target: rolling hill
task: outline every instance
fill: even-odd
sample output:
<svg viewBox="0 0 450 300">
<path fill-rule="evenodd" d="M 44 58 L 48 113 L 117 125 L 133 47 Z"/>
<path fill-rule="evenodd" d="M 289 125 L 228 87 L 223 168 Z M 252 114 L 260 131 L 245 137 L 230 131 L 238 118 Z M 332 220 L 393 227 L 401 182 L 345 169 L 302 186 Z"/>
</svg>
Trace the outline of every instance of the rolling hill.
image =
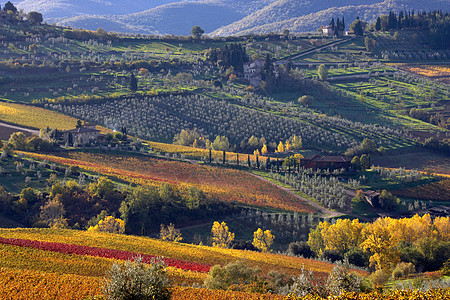
<svg viewBox="0 0 450 300">
<path fill-rule="evenodd" d="M 445 0 L 431 0 L 426 2 L 415 0 L 345 0 L 341 1 L 321 0 L 316 1 L 304 0 L 254 0 L 250 1 L 240 0 L 225 1 L 221 0 L 201 0 L 181 1 L 165 0 L 149 1 L 85 0 L 81 1 L 65 0 L 43 0 L 37 1 L 25 0 L 15 2 L 19 8 L 29 11 L 33 10 L 42 12 L 47 22 L 56 22 L 60 25 L 96 30 L 99 26 L 109 31 L 135 33 L 189 35 L 191 26 L 199 25 L 208 33 L 219 36 L 236 35 L 255 33 L 279 32 L 285 29 L 295 32 L 315 31 L 320 25 L 327 24 L 332 17 L 336 18 L 344 16 L 348 25 L 358 16 L 367 21 L 373 21 L 378 15 L 387 13 L 391 10 L 429 10 L 440 9 L 445 11 L 450 9 L 450 3 Z"/>
<path fill-rule="evenodd" d="M 427 1 L 426 3 L 414 0 L 395 0 L 377 1 L 371 0 L 357 1 L 351 0 L 341 1 L 337 4 L 335 1 L 323 0 L 314 2 L 299 0 L 292 1 L 288 0 L 279 0 L 248 16 L 238 21 L 218 29 L 211 33 L 213 35 L 228 36 L 226 35 L 241 35 L 251 33 L 259 33 L 280 32 L 285 29 L 295 32 L 315 31 L 320 26 L 328 23 L 331 18 L 345 17 L 347 27 L 358 16 L 362 19 L 371 22 L 375 21 L 376 17 L 382 14 L 386 14 L 390 11 L 411 10 L 424 10 L 426 11 L 435 9 L 450 10 L 450 4 L 448 1 L 436 0 Z"/>
</svg>

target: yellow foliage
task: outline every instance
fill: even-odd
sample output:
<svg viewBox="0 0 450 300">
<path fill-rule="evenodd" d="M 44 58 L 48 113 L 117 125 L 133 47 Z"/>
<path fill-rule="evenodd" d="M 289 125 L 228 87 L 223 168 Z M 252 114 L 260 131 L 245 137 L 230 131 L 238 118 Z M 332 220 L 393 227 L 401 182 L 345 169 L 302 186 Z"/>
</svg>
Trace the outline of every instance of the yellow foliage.
<svg viewBox="0 0 450 300">
<path fill-rule="evenodd" d="M 267 145 L 265 144 L 264 144 L 261 150 L 261 154 L 263 155 L 267 155 L 268 153 Z"/>
<path fill-rule="evenodd" d="M 289 141 L 286 141 L 285 146 L 285 151 L 290 151 L 291 149 L 291 145 Z"/>
<path fill-rule="evenodd" d="M 280 141 L 278 147 L 277 148 L 277 152 L 284 152 L 285 151 L 283 143 Z"/>
<path fill-rule="evenodd" d="M 375 265 L 377 269 L 389 269 L 397 264 L 400 260 L 400 255 L 397 248 L 397 240 L 396 236 L 392 230 L 393 219 L 389 218 L 381 218 L 372 223 L 368 223 L 363 230 L 362 233 L 364 240 L 361 245 L 364 250 L 373 253 L 369 260 L 371 265 Z"/>
<path fill-rule="evenodd" d="M 268 251 L 273 243 L 274 237 L 270 230 L 263 231 L 260 227 L 258 230 L 254 232 L 253 236 L 254 236 L 252 244 L 261 251 L 264 252 L 268 252 Z"/>
<path fill-rule="evenodd" d="M 259 151 L 259 149 L 256 149 L 253 154 L 256 156 L 260 156 L 261 155 Z"/>
<path fill-rule="evenodd" d="M 360 223 L 358 219 L 352 221 L 348 219 L 340 219 L 334 224 L 329 226 L 322 229 L 322 236 L 324 241 L 324 245 L 326 250 L 335 250 L 341 252 L 347 251 L 351 249 L 359 246 L 362 241 L 362 237 L 361 232 L 364 226 Z"/>
<path fill-rule="evenodd" d="M 165 225 L 161 224 L 160 234 L 160 238 L 166 241 L 179 242 L 183 240 L 180 230 L 175 228 L 174 226 L 175 225 L 171 223 L 167 226 L 163 226 Z"/>
<path fill-rule="evenodd" d="M 98 224 L 93 227 L 92 226 L 87 229 L 90 231 L 94 231 L 107 232 L 112 233 L 123 234 L 125 230 L 125 225 L 123 220 L 119 219 L 117 219 L 111 216 L 107 216 L 104 220 L 100 220 Z"/>
<path fill-rule="evenodd" d="M 225 222 L 220 223 L 216 221 L 213 224 L 211 231 L 213 235 L 212 239 L 213 243 L 213 246 L 218 247 L 225 248 L 230 241 L 234 240 L 235 235 L 229 231 L 229 229 Z"/>
</svg>

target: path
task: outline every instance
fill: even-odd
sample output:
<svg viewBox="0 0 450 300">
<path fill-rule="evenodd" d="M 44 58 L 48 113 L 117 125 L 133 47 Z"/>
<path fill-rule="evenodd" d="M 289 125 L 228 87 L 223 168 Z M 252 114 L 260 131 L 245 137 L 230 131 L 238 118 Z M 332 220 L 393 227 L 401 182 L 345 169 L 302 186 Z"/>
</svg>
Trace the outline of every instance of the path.
<svg viewBox="0 0 450 300">
<path fill-rule="evenodd" d="M 290 59 L 293 60 L 297 59 L 310 54 L 327 48 L 332 47 L 345 42 L 352 40 L 354 37 L 353 38 L 340 40 L 334 42 L 326 45 L 311 49 L 299 54 L 291 56 Z M 286 63 L 286 59 L 282 59 L 275 62 L 275 64 L 284 64 Z"/>
<path fill-rule="evenodd" d="M 327 218 L 331 218 L 343 215 L 345 213 L 330 210 L 314 202 L 295 193 L 291 189 L 278 185 L 263 177 L 252 173 L 250 172 L 246 172 L 256 177 L 259 179 L 269 183 L 285 191 L 286 192 L 302 201 L 307 203 L 319 211 L 321 215 L 321 217 Z"/>
<path fill-rule="evenodd" d="M 39 130 L 30 129 L 28 128 L 22 127 L 15 125 L 8 124 L 6 123 L 0 122 L 0 126 L 3 127 L 14 129 L 31 133 L 31 134 L 35 134 L 35 135 L 39 136 L 40 132 Z"/>
</svg>

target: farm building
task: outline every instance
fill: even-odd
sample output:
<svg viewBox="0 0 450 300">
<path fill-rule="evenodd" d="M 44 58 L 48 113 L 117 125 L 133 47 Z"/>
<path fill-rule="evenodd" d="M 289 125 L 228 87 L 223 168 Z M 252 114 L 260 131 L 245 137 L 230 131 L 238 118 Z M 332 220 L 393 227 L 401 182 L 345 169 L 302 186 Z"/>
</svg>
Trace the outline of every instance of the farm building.
<svg viewBox="0 0 450 300">
<path fill-rule="evenodd" d="M 348 169 L 350 166 L 351 159 L 344 156 L 325 156 L 315 155 L 311 157 L 301 159 L 300 163 L 301 167 L 305 168 L 320 169 L 342 169 L 340 168 Z"/>
<path fill-rule="evenodd" d="M 244 66 L 244 78 L 248 80 L 249 80 L 250 84 L 256 87 L 259 87 L 262 79 L 261 76 L 261 70 L 264 63 L 262 60 L 256 60 L 254 61 L 245 63 Z"/>
<path fill-rule="evenodd" d="M 365 198 L 369 204 L 373 207 L 379 207 L 380 203 L 380 193 L 373 191 L 368 190 L 370 191 L 365 191 L 364 194 Z"/>
<path fill-rule="evenodd" d="M 88 124 L 81 127 L 70 130 L 65 131 L 63 132 L 64 142 L 76 142 L 81 144 L 85 144 L 90 143 L 97 141 L 100 136 L 100 130 L 95 129 L 95 125 Z"/>
<path fill-rule="evenodd" d="M 327 25 L 322 27 L 322 31 L 323 35 L 328 36 L 333 36 L 334 34 L 334 30 L 332 26 L 331 25 Z"/>
</svg>

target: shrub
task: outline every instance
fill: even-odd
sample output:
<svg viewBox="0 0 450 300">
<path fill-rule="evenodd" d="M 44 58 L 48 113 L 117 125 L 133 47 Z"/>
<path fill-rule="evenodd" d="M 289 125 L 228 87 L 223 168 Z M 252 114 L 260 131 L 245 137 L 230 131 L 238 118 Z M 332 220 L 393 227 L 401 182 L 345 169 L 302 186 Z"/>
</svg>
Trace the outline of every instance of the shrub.
<svg viewBox="0 0 450 300">
<path fill-rule="evenodd" d="M 165 271 L 166 264 L 158 259 L 152 259 L 150 267 L 143 263 L 142 258 L 143 257 L 137 256 L 134 261 L 127 261 L 121 265 L 114 263 L 110 270 L 108 272 L 104 284 L 104 292 L 107 298 L 111 300 L 151 299 L 158 300 L 169 300 L 171 297 L 171 292 L 168 288 L 169 286 L 169 280 Z"/>
<path fill-rule="evenodd" d="M 390 273 L 389 271 L 381 269 L 379 269 L 370 275 L 370 280 L 372 284 L 373 287 L 376 288 L 382 287 L 389 279 L 391 274 Z"/>
<path fill-rule="evenodd" d="M 220 289 L 225 290 L 229 289 L 233 285 L 240 285 L 249 284 L 257 282 L 259 270 L 254 269 L 250 268 L 241 261 L 237 261 L 235 262 L 229 263 L 223 267 L 216 265 L 211 268 L 209 273 L 207 277 L 204 282 L 206 288 L 211 289 Z"/>
<path fill-rule="evenodd" d="M 407 277 L 411 274 L 415 272 L 415 268 L 413 264 L 412 263 L 408 263 L 402 262 L 396 266 L 392 273 L 392 277 L 395 279 L 398 279 L 403 277 Z"/>
<path fill-rule="evenodd" d="M 362 280 L 360 276 L 351 272 L 350 264 L 346 258 L 342 263 L 338 262 L 331 272 L 328 277 L 327 284 L 331 294 L 338 295 L 342 294 L 344 292 L 361 292 Z"/>
<path fill-rule="evenodd" d="M 289 244 L 288 248 L 287 253 L 291 255 L 302 256 L 305 258 L 309 258 L 314 256 L 314 252 L 312 251 L 310 247 L 307 243 L 302 241 L 303 242 L 293 242 Z"/>
</svg>

